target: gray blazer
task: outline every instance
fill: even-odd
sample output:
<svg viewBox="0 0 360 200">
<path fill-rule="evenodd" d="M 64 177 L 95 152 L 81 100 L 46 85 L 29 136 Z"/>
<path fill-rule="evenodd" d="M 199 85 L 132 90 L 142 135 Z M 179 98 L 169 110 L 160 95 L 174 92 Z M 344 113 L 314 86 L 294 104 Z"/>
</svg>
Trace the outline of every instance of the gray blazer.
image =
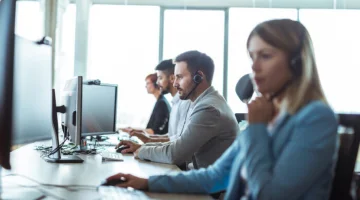
<svg viewBox="0 0 360 200">
<path fill-rule="evenodd" d="M 143 160 L 148 160 L 156 162 L 166 163 L 179 165 L 189 160 L 193 160 L 195 168 L 204 168 L 214 163 L 233 142 L 239 129 L 234 114 L 223 97 L 212 87 L 208 87 L 187 109 L 187 120 L 182 124 L 184 124 L 180 131 L 180 137 L 175 141 L 166 143 L 160 146 L 142 146 L 139 150 L 138 157 Z"/>
</svg>

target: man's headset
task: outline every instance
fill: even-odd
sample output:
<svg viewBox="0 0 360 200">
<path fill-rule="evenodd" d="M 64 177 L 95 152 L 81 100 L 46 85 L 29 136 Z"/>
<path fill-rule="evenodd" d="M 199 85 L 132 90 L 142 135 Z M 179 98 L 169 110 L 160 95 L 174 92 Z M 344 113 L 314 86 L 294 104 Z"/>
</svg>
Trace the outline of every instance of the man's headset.
<svg viewBox="0 0 360 200">
<path fill-rule="evenodd" d="M 297 78 L 301 76 L 302 74 L 302 69 L 303 65 L 302 61 L 302 57 L 301 53 L 304 45 L 305 36 L 306 34 L 305 30 L 302 30 L 299 37 L 299 45 L 291 55 L 290 57 L 291 57 L 289 64 L 290 68 L 294 78 Z M 279 95 L 285 91 L 288 86 L 292 83 L 293 79 L 291 79 L 282 86 L 278 91 L 271 95 L 270 99 L 268 100 L 271 100 Z"/>
<path fill-rule="evenodd" d="M 192 80 L 195 84 L 195 85 L 188 94 L 185 98 L 185 99 L 189 99 L 188 98 L 193 92 L 202 81 L 203 80 L 203 76 L 201 75 L 200 75 L 199 71 L 200 70 L 196 71 L 192 79 Z"/>
</svg>

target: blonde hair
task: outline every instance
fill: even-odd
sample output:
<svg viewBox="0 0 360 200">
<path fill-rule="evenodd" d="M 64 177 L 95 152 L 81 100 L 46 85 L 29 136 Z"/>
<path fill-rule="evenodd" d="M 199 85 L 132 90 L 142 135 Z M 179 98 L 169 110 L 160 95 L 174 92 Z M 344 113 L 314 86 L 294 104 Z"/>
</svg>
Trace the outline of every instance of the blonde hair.
<svg viewBox="0 0 360 200">
<path fill-rule="evenodd" d="M 307 30 L 300 22 L 287 19 L 277 19 L 263 22 L 256 26 L 249 35 L 247 42 L 247 47 L 249 47 L 249 41 L 254 35 L 258 36 L 267 43 L 287 53 L 289 60 L 289 67 L 291 67 L 291 61 L 297 53 L 299 57 L 301 65 L 295 67 L 302 67 L 298 69 L 301 73 L 297 75 L 295 73 L 290 84 L 286 89 L 283 101 L 286 109 L 290 114 L 294 114 L 305 105 L 314 100 L 320 100 L 327 104 L 327 102 L 319 78 L 315 58 L 312 42 L 309 34 Z"/>
</svg>

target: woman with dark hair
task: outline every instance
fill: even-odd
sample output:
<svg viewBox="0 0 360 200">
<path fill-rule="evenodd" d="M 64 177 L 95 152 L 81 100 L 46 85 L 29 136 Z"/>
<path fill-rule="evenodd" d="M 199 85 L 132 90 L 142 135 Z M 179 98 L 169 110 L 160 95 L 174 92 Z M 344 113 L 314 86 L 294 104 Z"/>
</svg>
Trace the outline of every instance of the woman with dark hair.
<svg viewBox="0 0 360 200">
<path fill-rule="evenodd" d="M 246 197 L 250 199 L 289 199 L 293 200 L 306 199 L 328 200 L 332 183 L 335 164 L 337 159 L 337 120 L 334 113 L 327 103 L 319 79 L 311 39 L 307 30 L 300 22 L 286 19 L 263 22 L 255 27 L 248 37 L 247 50 L 253 62 L 252 68 L 255 87 L 261 95 L 248 104 L 248 126 L 238 137 L 231 147 L 212 165 L 207 168 L 172 175 L 152 176 L 148 179 L 139 178 L 128 174 L 116 174 L 107 180 L 122 179 L 123 183 L 118 184 L 119 187 L 129 187 L 156 192 L 179 193 L 197 193 L 208 194 L 226 190 L 225 199 L 240 199 Z"/>
</svg>

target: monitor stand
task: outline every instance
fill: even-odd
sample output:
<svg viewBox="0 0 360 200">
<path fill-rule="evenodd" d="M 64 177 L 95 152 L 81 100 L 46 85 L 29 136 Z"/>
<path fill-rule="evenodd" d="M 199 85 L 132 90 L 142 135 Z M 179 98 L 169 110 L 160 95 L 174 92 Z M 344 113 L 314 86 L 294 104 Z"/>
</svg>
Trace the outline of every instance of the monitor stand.
<svg viewBox="0 0 360 200">
<path fill-rule="evenodd" d="M 44 157 L 44 160 L 48 162 L 55 163 L 82 163 L 84 160 L 77 156 L 71 155 L 69 155 L 65 156 L 60 153 L 61 150 L 60 149 L 52 155 L 50 156 Z M 59 146 L 59 140 L 58 135 L 55 131 L 51 131 L 53 132 L 52 137 L 52 150 L 53 150 Z"/>
<path fill-rule="evenodd" d="M 48 162 L 55 163 L 82 163 L 84 160 L 77 156 L 71 155 L 67 156 L 61 156 L 60 158 L 44 157 L 44 160 Z"/>
<path fill-rule="evenodd" d="M 98 141 L 104 141 L 109 139 L 109 137 L 105 136 L 103 136 L 99 135 L 94 138 Z M 91 138 L 91 140 L 92 140 L 92 139 Z"/>
<path fill-rule="evenodd" d="M 53 127 L 52 132 L 52 150 L 58 148 L 59 144 L 58 124 L 57 115 L 58 112 L 63 113 L 65 113 L 65 107 L 63 106 L 57 107 L 56 104 L 55 94 L 55 90 L 53 88 L 52 93 L 52 123 Z M 62 150 L 58 149 L 53 155 L 45 157 L 44 158 L 45 161 L 53 163 L 81 163 L 84 161 L 80 157 L 71 155 L 69 156 L 62 156 L 60 152 Z"/>
</svg>

